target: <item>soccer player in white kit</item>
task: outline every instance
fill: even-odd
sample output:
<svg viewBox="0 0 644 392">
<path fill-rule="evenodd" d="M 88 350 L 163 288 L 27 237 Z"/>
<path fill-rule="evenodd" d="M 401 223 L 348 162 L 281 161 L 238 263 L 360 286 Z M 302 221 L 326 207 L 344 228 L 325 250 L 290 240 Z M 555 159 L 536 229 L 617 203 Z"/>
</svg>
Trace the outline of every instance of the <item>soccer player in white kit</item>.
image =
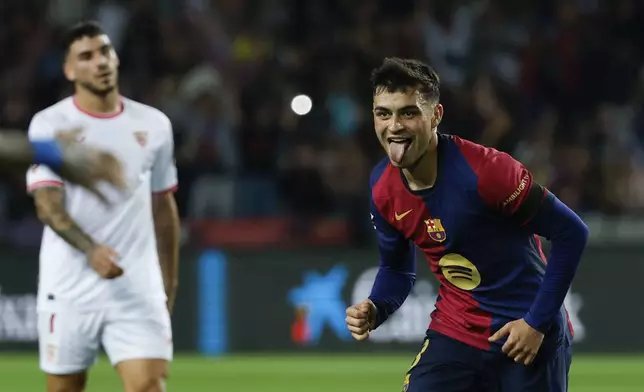
<svg viewBox="0 0 644 392">
<path fill-rule="evenodd" d="M 117 87 L 118 57 L 107 36 L 98 24 L 86 22 L 72 28 L 67 35 L 64 74 L 75 85 L 75 94 L 36 114 L 29 125 L 30 140 L 53 138 L 56 129 L 79 127 L 84 131 L 77 135 L 79 142 L 114 153 L 123 163 L 126 191 L 121 191 L 105 183 L 101 189 L 111 203 L 109 207 L 85 189 L 64 182 L 44 165 L 29 170 L 27 176 L 28 190 L 34 197 L 39 218 L 46 226 L 41 245 L 38 302 L 40 367 L 47 375 L 47 391 L 81 392 L 85 389 L 87 371 L 97 358 L 99 346 L 103 347 L 121 379 L 126 392 L 159 392 L 164 390 L 168 367 L 173 355 L 170 315 L 177 285 L 179 242 L 179 220 L 173 192 L 177 185 L 177 176 L 173 156 L 173 135 L 169 119 L 156 109 L 120 96 Z"/>
</svg>

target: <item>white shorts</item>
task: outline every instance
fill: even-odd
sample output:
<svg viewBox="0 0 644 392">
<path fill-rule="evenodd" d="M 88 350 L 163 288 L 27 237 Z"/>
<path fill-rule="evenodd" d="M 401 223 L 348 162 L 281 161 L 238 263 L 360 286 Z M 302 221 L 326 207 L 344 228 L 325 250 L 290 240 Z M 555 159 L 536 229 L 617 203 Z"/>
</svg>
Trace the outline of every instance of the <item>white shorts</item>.
<svg viewBox="0 0 644 392">
<path fill-rule="evenodd" d="M 49 374 L 73 374 L 85 371 L 96 362 L 99 351 L 99 345 L 102 345 L 112 365 L 126 360 L 139 359 L 163 359 L 171 361 L 173 355 L 172 332 L 169 313 L 164 303 L 148 304 L 133 306 L 113 308 L 96 311 L 80 311 L 70 308 L 66 308 L 48 312 L 42 311 L 38 312 L 38 323 L 40 364 L 41 370 Z"/>
</svg>

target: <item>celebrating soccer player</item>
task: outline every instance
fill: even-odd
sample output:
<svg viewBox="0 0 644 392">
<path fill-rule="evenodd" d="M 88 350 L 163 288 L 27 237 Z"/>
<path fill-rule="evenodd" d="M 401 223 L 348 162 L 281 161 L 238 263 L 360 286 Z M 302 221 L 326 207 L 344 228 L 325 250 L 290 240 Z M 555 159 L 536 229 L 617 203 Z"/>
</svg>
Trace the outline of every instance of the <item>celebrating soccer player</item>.
<svg viewBox="0 0 644 392">
<path fill-rule="evenodd" d="M 371 214 L 379 243 L 380 267 L 369 298 L 347 309 L 347 326 L 356 340 L 364 340 L 403 304 L 415 281 L 415 246 L 421 250 L 440 283 L 439 294 L 426 337 L 405 379 L 404 390 L 410 392 L 507 391 L 566 392 L 571 355 L 572 330 L 563 302 L 587 242 L 588 229 L 579 217 L 547 190 L 535 182 L 527 169 L 507 154 L 437 131 L 444 110 L 439 101 L 439 77 L 430 67 L 416 60 L 389 58 L 372 73 L 373 111 L 376 135 L 389 156 L 376 166 L 371 175 Z M 547 262 L 542 251 L 539 236 L 549 239 L 553 245 Z"/>
<path fill-rule="evenodd" d="M 36 166 L 27 172 L 28 191 L 33 194 L 39 217 L 46 226 L 41 245 L 38 299 L 38 326 L 41 368 L 47 375 L 47 391 L 84 391 L 87 371 L 96 359 L 101 344 L 121 378 L 126 392 L 163 392 L 168 365 L 173 353 L 170 317 L 177 281 L 179 226 L 173 191 L 178 184 L 173 155 L 173 136 L 170 121 L 161 111 L 119 96 L 117 81 L 119 60 L 109 39 L 98 24 L 87 22 L 73 27 L 65 38 L 64 74 L 75 85 L 75 94 L 36 114 L 29 125 L 30 140 L 52 139 L 57 129 L 81 128 L 75 137 L 79 143 L 110 152 L 123 162 L 126 190 L 118 190 L 106 184 L 98 184 L 111 206 L 107 207 L 92 193 L 65 182 L 45 165 Z"/>
</svg>

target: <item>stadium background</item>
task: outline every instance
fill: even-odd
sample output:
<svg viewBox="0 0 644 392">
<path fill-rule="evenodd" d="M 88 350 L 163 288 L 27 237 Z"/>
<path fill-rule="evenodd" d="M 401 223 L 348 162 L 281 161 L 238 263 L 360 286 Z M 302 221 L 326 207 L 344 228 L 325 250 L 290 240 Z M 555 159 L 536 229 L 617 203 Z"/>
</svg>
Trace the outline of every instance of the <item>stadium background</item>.
<svg viewBox="0 0 644 392">
<path fill-rule="evenodd" d="M 173 120 L 180 180 L 177 196 L 183 220 L 181 282 L 174 322 L 177 355 L 169 388 L 176 391 L 400 391 L 403 375 L 417 351 L 433 305 L 436 283 L 422 267 L 419 281 L 403 309 L 365 344 L 350 342 L 342 323 L 345 306 L 367 295 L 377 263 L 366 207 L 368 169 L 382 154 L 371 129 L 369 70 L 386 56 L 410 56 L 428 60 L 441 75 L 445 117 L 440 131 L 456 134 L 511 153 L 588 222 L 593 237 L 567 302 L 577 330 L 577 355 L 572 370 L 572 392 L 644 392 L 644 313 L 641 284 L 644 273 L 644 72 L 644 6 L 637 0 L 490 0 L 486 1 L 342 0 L 306 1 L 288 0 L 100 0 L 0 1 L 0 129 L 26 129 L 32 114 L 71 92 L 60 72 L 62 57 L 56 42 L 63 26 L 89 16 L 102 22 L 120 54 L 122 94 L 160 108 Z M 39 238 L 42 228 L 24 191 L 24 175 L 5 173 L 0 188 L 0 391 L 42 391 L 35 350 L 35 296 Z M 89 391 L 118 391 L 116 377 L 103 359 L 93 371 Z M 294 115 L 289 103 L 296 94 L 308 94 L 314 102 L 310 114 Z"/>
</svg>

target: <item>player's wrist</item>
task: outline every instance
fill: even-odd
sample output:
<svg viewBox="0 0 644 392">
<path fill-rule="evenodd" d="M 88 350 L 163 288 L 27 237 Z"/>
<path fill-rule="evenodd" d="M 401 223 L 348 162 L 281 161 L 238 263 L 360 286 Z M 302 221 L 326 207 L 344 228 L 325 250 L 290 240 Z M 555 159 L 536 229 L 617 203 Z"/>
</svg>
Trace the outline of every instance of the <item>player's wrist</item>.
<svg viewBox="0 0 644 392">
<path fill-rule="evenodd" d="M 34 163 L 45 165 L 54 170 L 60 169 L 63 163 L 63 152 L 59 144 L 56 140 L 45 140 L 41 141 L 32 141 L 31 144 L 34 156 Z"/>
<path fill-rule="evenodd" d="M 98 247 L 98 244 L 97 244 L 93 242 L 87 242 L 86 244 L 82 245 L 82 249 L 79 249 L 84 252 L 84 253 L 88 258 L 92 258 L 91 257 L 94 252 Z"/>
<path fill-rule="evenodd" d="M 524 318 L 523 319 L 527 325 L 531 327 L 533 329 L 543 334 L 545 334 L 549 328 L 551 324 L 552 323 L 548 322 L 541 321 L 536 318 L 529 312 L 524 316 Z"/>
<path fill-rule="evenodd" d="M 381 324 L 385 321 L 381 315 L 385 315 L 379 309 L 380 305 L 379 305 L 377 300 L 374 300 L 371 298 L 366 299 L 370 302 L 371 308 L 369 320 L 370 330 L 374 330 Z"/>
</svg>

